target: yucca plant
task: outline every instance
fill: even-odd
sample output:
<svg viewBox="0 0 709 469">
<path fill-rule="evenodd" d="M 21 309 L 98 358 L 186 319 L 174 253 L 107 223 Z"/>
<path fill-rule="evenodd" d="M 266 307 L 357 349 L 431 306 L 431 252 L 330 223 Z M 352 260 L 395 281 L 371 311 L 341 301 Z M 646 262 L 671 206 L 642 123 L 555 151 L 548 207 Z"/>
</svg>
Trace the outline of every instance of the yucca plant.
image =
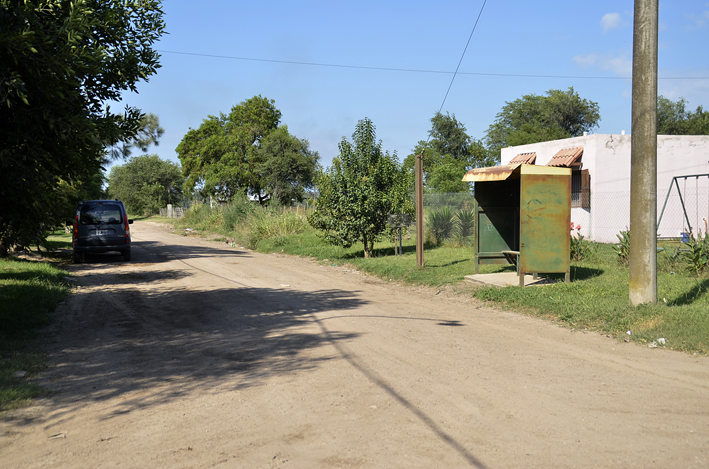
<svg viewBox="0 0 709 469">
<path fill-rule="evenodd" d="M 432 212 L 428 215 L 427 219 L 429 231 L 437 244 L 441 241 L 450 238 L 454 227 L 454 218 L 452 210 L 448 207 L 444 207 Z"/>
<path fill-rule="evenodd" d="M 455 225 L 456 235 L 461 241 L 465 242 L 474 232 L 474 212 L 471 210 L 461 209 L 456 213 L 455 218 Z"/>
</svg>

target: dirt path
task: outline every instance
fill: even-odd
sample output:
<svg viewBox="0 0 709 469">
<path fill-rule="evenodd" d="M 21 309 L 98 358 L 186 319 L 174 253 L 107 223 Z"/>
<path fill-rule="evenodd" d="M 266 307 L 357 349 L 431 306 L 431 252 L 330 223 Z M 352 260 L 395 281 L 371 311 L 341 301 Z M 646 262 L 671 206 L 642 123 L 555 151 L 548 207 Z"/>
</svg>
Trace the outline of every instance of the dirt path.
<svg viewBox="0 0 709 469">
<path fill-rule="evenodd" d="M 305 259 L 255 253 L 204 240 L 170 234 L 155 224 L 135 223 L 133 262 L 126 264 L 111 254 L 73 268 L 77 283 L 75 294 L 55 312 L 52 366 L 42 383 L 58 392 L 33 406 L 9 415 L 0 423 L 0 464 L 3 468 L 180 467 L 291 467 L 295 468 L 424 467 L 709 467 L 709 359 L 622 343 L 591 333 L 573 332 L 533 318 L 492 310 L 476 302 L 430 290 L 390 285 L 342 267 L 322 266 Z"/>
</svg>

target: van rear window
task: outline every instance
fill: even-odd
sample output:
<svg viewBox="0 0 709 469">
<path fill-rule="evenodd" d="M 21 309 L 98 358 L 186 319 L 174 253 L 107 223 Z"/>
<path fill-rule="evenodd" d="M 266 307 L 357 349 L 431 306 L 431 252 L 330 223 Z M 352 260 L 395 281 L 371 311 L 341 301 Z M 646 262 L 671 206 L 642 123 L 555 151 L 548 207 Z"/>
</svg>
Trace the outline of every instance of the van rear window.
<svg viewBox="0 0 709 469">
<path fill-rule="evenodd" d="M 89 204 L 81 207 L 80 218 L 80 223 L 83 225 L 119 224 L 123 223 L 120 205 L 115 204 L 106 203 L 102 204 Z"/>
</svg>

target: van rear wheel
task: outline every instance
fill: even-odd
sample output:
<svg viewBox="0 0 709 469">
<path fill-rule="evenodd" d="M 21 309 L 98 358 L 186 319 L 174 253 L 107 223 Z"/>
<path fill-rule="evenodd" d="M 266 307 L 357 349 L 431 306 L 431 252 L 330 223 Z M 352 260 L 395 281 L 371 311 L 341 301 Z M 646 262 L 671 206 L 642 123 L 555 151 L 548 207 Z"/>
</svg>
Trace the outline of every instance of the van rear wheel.
<svg viewBox="0 0 709 469">
<path fill-rule="evenodd" d="M 81 258 L 79 254 L 75 251 L 73 253 L 73 262 L 74 264 L 78 264 L 81 263 Z"/>
<path fill-rule="evenodd" d="M 131 251 L 129 250 L 125 250 L 123 251 L 122 252 L 123 260 L 127 262 L 131 260 Z"/>
</svg>

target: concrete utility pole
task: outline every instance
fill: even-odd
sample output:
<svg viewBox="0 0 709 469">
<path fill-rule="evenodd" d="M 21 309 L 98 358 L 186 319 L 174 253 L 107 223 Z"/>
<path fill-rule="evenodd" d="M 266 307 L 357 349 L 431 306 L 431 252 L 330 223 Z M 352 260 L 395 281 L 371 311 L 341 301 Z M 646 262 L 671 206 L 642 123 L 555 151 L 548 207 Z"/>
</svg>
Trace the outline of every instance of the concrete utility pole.
<svg viewBox="0 0 709 469">
<path fill-rule="evenodd" d="M 632 97 L 631 174 L 630 246 L 629 298 L 632 306 L 648 303 L 657 303 L 657 105 L 658 29 L 658 0 L 635 0 L 634 19 Z"/>
<path fill-rule="evenodd" d="M 423 154 L 416 155 L 415 168 L 415 185 L 416 219 L 416 242 L 417 264 L 419 268 L 424 268 L 424 252 L 423 248 L 424 244 L 424 224 L 423 201 L 423 171 L 422 164 Z"/>
</svg>

